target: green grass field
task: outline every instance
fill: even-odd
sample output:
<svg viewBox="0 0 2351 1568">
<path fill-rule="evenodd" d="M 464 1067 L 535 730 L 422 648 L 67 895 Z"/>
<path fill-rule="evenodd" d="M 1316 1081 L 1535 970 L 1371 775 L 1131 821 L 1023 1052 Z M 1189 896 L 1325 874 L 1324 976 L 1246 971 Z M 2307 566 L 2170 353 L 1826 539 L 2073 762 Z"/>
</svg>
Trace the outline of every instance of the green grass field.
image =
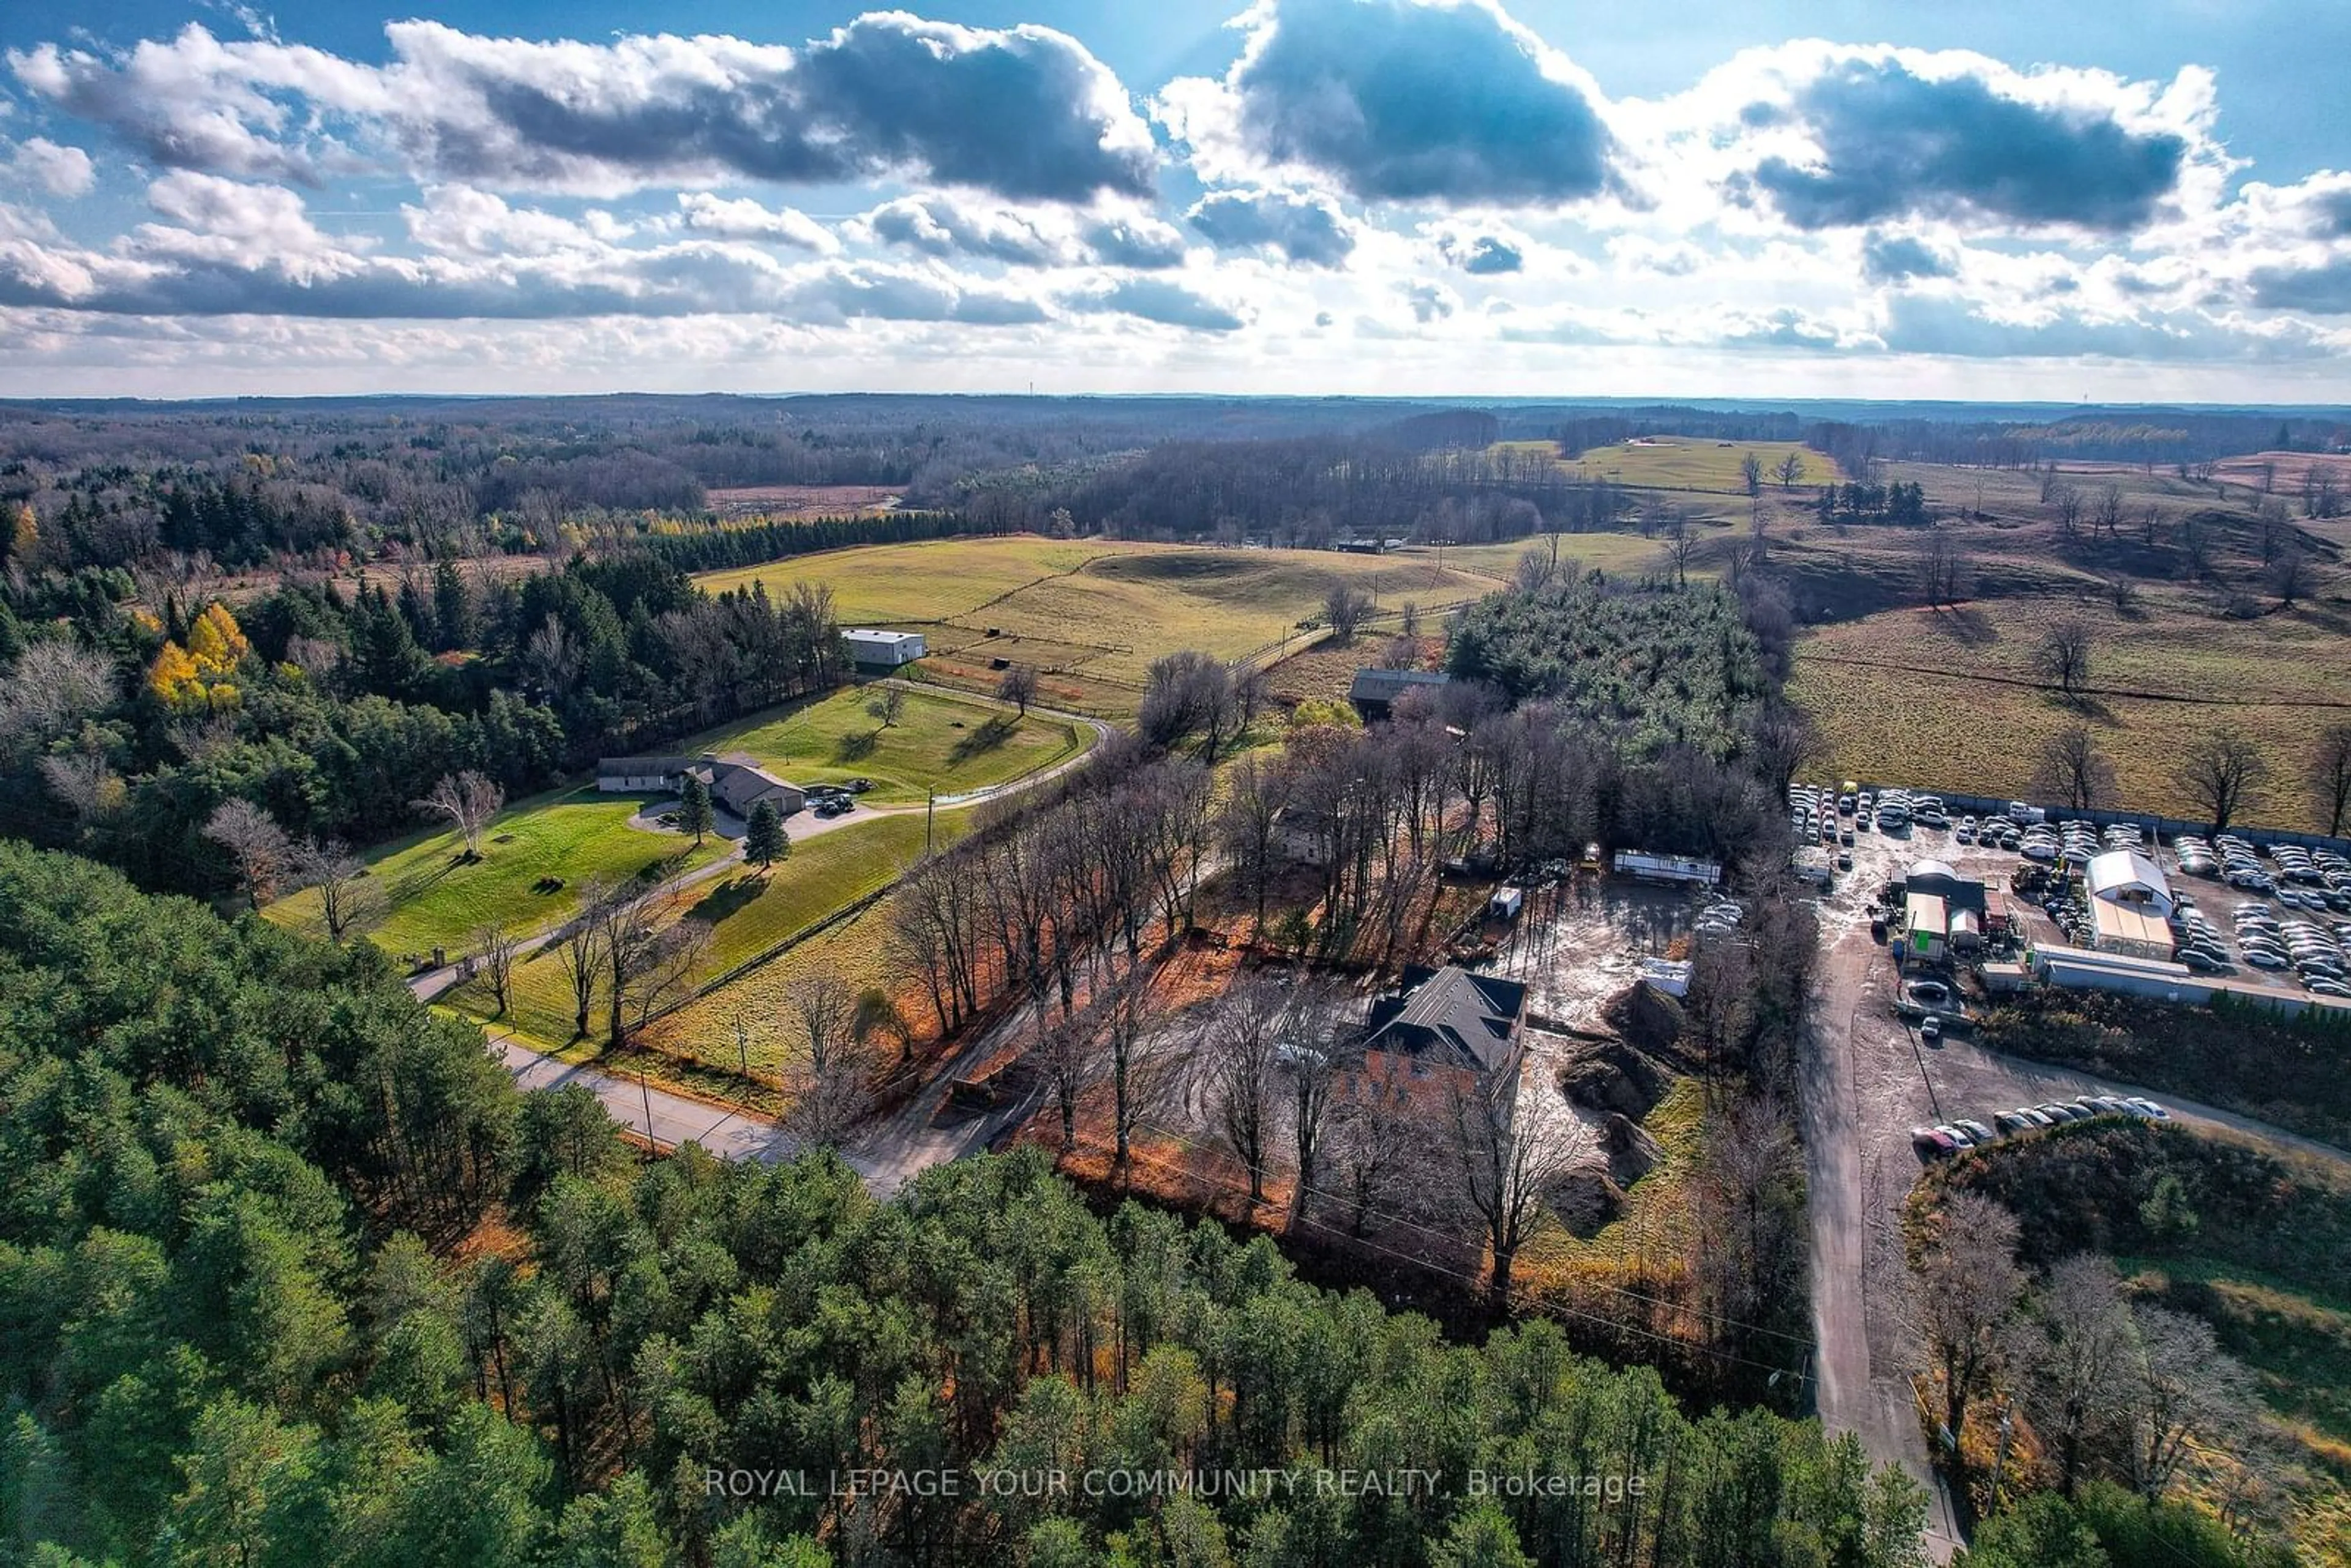
<svg viewBox="0 0 2351 1568">
<path fill-rule="evenodd" d="M 628 819 L 646 803 L 643 796 L 602 794 L 584 788 L 531 798 L 509 807 L 488 827 L 480 861 L 461 864 L 457 834 L 440 831 L 400 840 L 370 855 L 371 877 L 384 904 L 362 932 L 396 957 L 468 946 L 478 929 L 494 922 L 528 934 L 566 917 L 577 904 L 580 888 L 592 880 L 633 877 L 661 867 L 673 873 L 714 859 L 725 846 L 714 838 L 697 851 L 683 836 L 631 827 Z M 263 913 L 273 921 L 308 930 L 319 925 L 318 894 L 308 890 L 275 902 Z"/>
<path fill-rule="evenodd" d="M 1076 756 L 1093 737 L 1086 727 L 1036 716 L 1016 720 L 1014 712 L 942 693 L 909 692 L 897 722 L 886 728 L 866 708 L 881 693 L 868 686 L 852 686 L 777 714 L 712 731 L 681 744 L 688 753 L 746 751 L 797 783 L 842 782 L 862 776 L 875 784 L 866 799 L 870 804 L 921 802 L 931 788 L 944 796 L 1002 783 Z"/>
<path fill-rule="evenodd" d="M 1489 575 L 1439 569 L 1430 552 L 1376 557 L 1322 551 L 1238 549 L 1102 541 L 1064 542 L 1022 536 L 861 548 L 705 576 L 696 580 L 714 592 L 764 579 L 772 593 L 796 580 L 829 586 L 843 624 L 917 625 L 925 632 L 931 654 L 910 673 L 948 685 L 984 689 L 995 684 L 995 660 L 1032 663 L 1044 672 L 1040 702 L 1123 716 L 1133 714 L 1152 661 L 1176 650 L 1198 649 L 1230 659 L 1274 642 L 1319 612 L 1332 584 L 1344 580 L 1368 590 L 1386 610 L 1411 599 L 1429 608 L 1482 596 L 1497 584 Z"/>
<path fill-rule="evenodd" d="M 829 915 L 893 880 L 922 852 L 925 838 L 924 814 L 916 810 L 835 830 L 795 845 L 789 857 L 763 876 L 746 869 L 689 888 L 675 900 L 674 918 L 705 923 L 711 930 L 711 944 L 690 982 L 697 986 L 785 941 Z M 551 946 L 525 956 L 516 967 L 510 1015 L 496 1021 L 543 1041 L 562 1044 L 573 1034 L 573 1006 L 569 987 L 557 954 Z M 492 1021 L 496 1005 L 486 981 L 478 978 L 449 991 L 442 1000 L 455 1010 L 483 1022 Z M 947 842 L 967 826 L 966 813 L 946 813 L 938 819 L 939 838 Z M 721 1040 L 732 1054 L 732 1033 L 721 1028 L 702 1042 L 715 1052 Z M 673 1041 L 681 1031 L 664 1026 L 661 1038 Z"/>
<path fill-rule="evenodd" d="M 1626 485 L 1662 489 L 1744 495 L 1743 459 L 1751 452 L 1763 465 L 1767 494 L 1780 490 L 1774 471 L 1788 455 L 1795 455 L 1803 466 L 1796 486 L 1813 487 L 1846 477 L 1829 456 L 1794 442 L 1721 442 L 1710 438 L 1657 435 L 1625 444 L 1593 448 L 1560 460 L 1563 469 L 1581 477 L 1610 479 Z M 1499 444 L 1502 447 L 1527 450 L 1550 450 L 1553 444 L 1538 441 Z"/>
</svg>

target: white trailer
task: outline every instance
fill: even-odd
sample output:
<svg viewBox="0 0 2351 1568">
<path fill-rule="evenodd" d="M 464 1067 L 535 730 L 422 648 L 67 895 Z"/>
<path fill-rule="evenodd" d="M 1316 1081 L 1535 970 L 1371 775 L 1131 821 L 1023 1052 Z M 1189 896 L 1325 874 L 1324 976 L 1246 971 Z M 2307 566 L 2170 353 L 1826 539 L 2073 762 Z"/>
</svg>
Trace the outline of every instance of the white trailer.
<svg viewBox="0 0 2351 1568">
<path fill-rule="evenodd" d="M 1712 887 L 1719 884 L 1723 870 L 1718 862 L 1699 858 L 1618 850 L 1612 862 L 1616 874 L 1638 880 L 1698 885 Z"/>
</svg>

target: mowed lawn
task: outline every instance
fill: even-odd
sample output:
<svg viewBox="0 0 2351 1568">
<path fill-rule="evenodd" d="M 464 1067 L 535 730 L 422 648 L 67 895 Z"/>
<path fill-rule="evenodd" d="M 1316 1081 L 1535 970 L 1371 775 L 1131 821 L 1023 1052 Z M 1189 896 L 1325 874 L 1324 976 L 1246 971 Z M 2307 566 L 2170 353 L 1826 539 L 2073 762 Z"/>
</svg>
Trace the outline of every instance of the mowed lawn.
<svg viewBox="0 0 2351 1568">
<path fill-rule="evenodd" d="M 894 880 L 924 851 L 925 814 L 913 811 L 842 827 L 795 844 L 789 856 L 763 874 L 746 867 L 724 877 L 705 881 L 675 895 L 667 917 L 705 923 L 711 941 L 689 984 L 696 987 L 788 940 L 834 912 Z M 524 956 L 515 967 L 510 1013 L 495 1019 L 496 1003 L 486 979 L 475 978 L 444 994 L 444 1004 L 479 1021 L 507 1025 L 540 1041 L 561 1045 L 573 1038 L 574 1010 L 570 988 L 559 955 L 552 946 Z M 937 821 L 940 841 L 949 841 L 965 828 L 967 813 L 943 813 Z M 601 998 L 592 1022 L 601 1029 L 604 1014 Z"/>
<path fill-rule="evenodd" d="M 1797 486 L 1815 486 L 1846 477 L 1829 456 L 1794 442 L 1720 442 L 1712 438 L 1661 435 L 1591 449 L 1560 459 L 1562 467 L 1571 474 L 1652 488 L 1744 494 L 1743 460 L 1751 452 L 1762 465 L 1767 493 L 1779 490 L 1775 470 L 1787 456 L 1795 455 L 1802 465 Z M 1552 449 L 1549 442 L 1501 443 L 1506 447 L 1532 450 Z"/>
<path fill-rule="evenodd" d="M 391 844 L 369 856 L 370 878 L 382 905 L 361 931 L 396 958 L 428 955 L 435 946 L 455 951 L 470 946 L 479 929 L 495 923 L 528 936 L 566 918 L 577 905 L 581 889 L 593 880 L 674 874 L 716 858 L 726 846 L 713 837 L 697 850 L 682 835 L 632 827 L 629 819 L 647 803 L 646 796 L 604 794 L 587 787 L 532 798 L 509 807 L 486 829 L 480 860 L 463 863 L 455 831 L 425 832 Z M 271 904 L 264 915 L 282 924 L 315 930 L 320 923 L 317 892 L 308 889 Z"/>
<path fill-rule="evenodd" d="M 1980 601 L 1959 611 L 1894 610 L 1809 633 L 1799 645 L 1791 694 L 1816 720 L 1827 749 L 1818 773 L 2001 796 L 2021 796 L 2032 789 L 2043 746 L 2073 723 L 2085 724 L 2116 768 L 2120 806 L 2182 818 L 2201 814 L 2176 777 L 2179 758 L 2194 739 L 2218 725 L 2236 725 L 2261 744 L 2271 776 L 2262 792 L 2238 815 L 2241 822 L 2319 830 L 2304 779 L 2318 732 L 2350 716 L 2351 685 L 2351 638 L 2312 616 L 2279 612 L 2243 622 L 2219 617 L 2180 593 L 2150 592 L 2128 617 L 2101 601 L 2022 599 Z M 2079 618 L 2095 633 L 2090 696 L 2077 702 L 2017 681 L 2034 682 L 2033 651 L 2052 623 Z"/>
<path fill-rule="evenodd" d="M 897 721 L 886 727 L 867 708 L 885 689 L 870 685 L 846 687 L 826 696 L 682 742 L 684 753 L 745 751 L 797 784 L 843 782 L 862 776 L 875 786 L 864 798 L 869 804 L 921 802 L 932 788 L 944 796 L 1000 784 L 1077 756 L 1094 737 L 1091 728 L 1034 715 L 1019 719 L 1012 710 L 946 694 L 908 690 Z"/>
<path fill-rule="evenodd" d="M 1332 585 L 1344 581 L 1367 591 L 1387 611 L 1411 600 L 1431 609 L 1482 596 L 1496 585 L 1488 575 L 1438 569 L 1432 552 L 1366 557 L 1332 551 L 1250 549 L 1102 541 L 1060 541 L 1022 536 L 870 547 L 814 555 L 696 580 L 714 591 L 764 579 L 772 593 L 799 580 L 831 587 L 842 622 L 920 626 L 931 650 L 920 671 L 931 678 L 976 686 L 994 680 L 996 660 L 1031 663 L 1045 673 L 1042 699 L 1121 715 L 1132 712 L 1154 660 L 1178 650 L 1198 649 L 1228 660 L 1274 643 L 1319 613 Z"/>
</svg>

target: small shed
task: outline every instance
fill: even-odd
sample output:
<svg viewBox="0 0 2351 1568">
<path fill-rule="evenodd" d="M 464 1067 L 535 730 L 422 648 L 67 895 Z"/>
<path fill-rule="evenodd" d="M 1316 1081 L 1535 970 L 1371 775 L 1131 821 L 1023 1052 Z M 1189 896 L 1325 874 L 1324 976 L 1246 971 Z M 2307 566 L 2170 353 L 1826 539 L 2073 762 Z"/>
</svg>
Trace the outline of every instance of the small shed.
<svg viewBox="0 0 2351 1568">
<path fill-rule="evenodd" d="M 1514 885 L 1504 885 L 1490 897 L 1488 912 L 1490 917 L 1508 921 L 1517 919 L 1523 908 L 1524 889 Z"/>
</svg>

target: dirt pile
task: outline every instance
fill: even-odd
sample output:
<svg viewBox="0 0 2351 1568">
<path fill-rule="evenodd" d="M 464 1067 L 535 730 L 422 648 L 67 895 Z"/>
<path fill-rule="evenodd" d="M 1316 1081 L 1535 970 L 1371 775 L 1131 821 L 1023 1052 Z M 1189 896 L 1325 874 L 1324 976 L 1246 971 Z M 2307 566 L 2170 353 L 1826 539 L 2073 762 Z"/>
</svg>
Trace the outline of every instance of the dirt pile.
<svg viewBox="0 0 2351 1568">
<path fill-rule="evenodd" d="M 1596 1114 L 1612 1114 L 1636 1122 L 1646 1117 L 1670 1088 L 1670 1075 L 1646 1053 L 1621 1040 L 1577 1040 L 1573 1058 L 1559 1072 L 1559 1089 L 1572 1103 Z"/>
</svg>

